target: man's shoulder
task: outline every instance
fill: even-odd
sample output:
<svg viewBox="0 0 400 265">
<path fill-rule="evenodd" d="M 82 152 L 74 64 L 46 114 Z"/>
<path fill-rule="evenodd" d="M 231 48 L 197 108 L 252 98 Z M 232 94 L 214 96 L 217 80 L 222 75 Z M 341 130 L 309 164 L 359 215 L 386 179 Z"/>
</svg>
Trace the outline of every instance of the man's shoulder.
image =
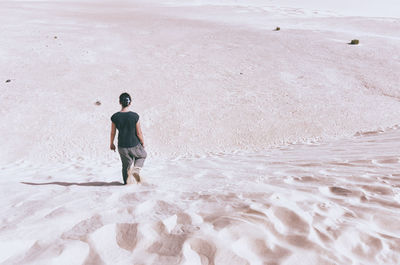
<svg viewBox="0 0 400 265">
<path fill-rule="evenodd" d="M 120 116 L 120 112 L 118 112 L 114 113 L 111 117 L 111 120 L 114 120 Z"/>
<path fill-rule="evenodd" d="M 139 118 L 139 114 L 135 112 L 131 111 L 130 114 L 135 117 L 138 118 Z"/>
</svg>

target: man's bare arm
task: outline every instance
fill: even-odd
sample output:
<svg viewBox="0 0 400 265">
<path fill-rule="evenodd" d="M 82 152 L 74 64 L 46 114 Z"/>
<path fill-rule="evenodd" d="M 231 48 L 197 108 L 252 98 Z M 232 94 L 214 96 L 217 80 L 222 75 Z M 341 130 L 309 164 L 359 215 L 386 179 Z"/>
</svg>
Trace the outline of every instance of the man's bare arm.
<svg viewBox="0 0 400 265">
<path fill-rule="evenodd" d="M 144 141 L 142 132 L 139 120 L 136 124 L 136 128 L 137 136 L 139 139 L 139 140 L 143 147 L 144 147 Z"/>
<path fill-rule="evenodd" d="M 114 123 L 112 121 L 111 128 L 110 143 L 110 149 L 114 151 L 115 151 L 116 148 L 114 144 L 115 134 L 116 136 L 116 127 Z"/>
</svg>

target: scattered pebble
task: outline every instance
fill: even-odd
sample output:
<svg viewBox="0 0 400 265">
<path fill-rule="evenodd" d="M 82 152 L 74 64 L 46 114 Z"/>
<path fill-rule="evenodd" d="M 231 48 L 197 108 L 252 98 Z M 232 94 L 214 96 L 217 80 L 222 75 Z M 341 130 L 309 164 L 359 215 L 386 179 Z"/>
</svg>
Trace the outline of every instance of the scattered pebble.
<svg viewBox="0 0 400 265">
<path fill-rule="evenodd" d="M 279 31 L 280 29 L 280 27 L 276 27 L 275 31 Z"/>
<path fill-rule="evenodd" d="M 101 102 L 100 101 L 97 101 L 96 100 L 95 105 L 100 106 L 101 104 Z"/>
<path fill-rule="evenodd" d="M 242 71 L 241 73 L 240 71 L 240 75 L 243 75 Z"/>
<path fill-rule="evenodd" d="M 11 80 L 9 79 L 4 82 L 8 83 L 12 81 Z"/>
<path fill-rule="evenodd" d="M 55 36 L 54 35 L 54 39 L 57 39 L 59 37 Z"/>
<path fill-rule="evenodd" d="M 355 39 L 352 39 L 354 40 L 350 40 L 352 41 L 348 44 L 353 45 L 358 45 L 359 44 L 359 40 Z"/>
</svg>

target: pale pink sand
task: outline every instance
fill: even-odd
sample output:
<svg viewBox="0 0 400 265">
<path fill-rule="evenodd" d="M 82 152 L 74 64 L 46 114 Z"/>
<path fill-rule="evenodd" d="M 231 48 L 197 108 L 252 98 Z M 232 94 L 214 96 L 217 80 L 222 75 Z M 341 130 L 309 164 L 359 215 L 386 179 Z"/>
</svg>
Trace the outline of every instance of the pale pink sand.
<svg viewBox="0 0 400 265">
<path fill-rule="evenodd" d="M 158 3 L 122 2 L 44 2 L 0 1 L 0 127 L 0 178 L 1 184 L 0 263 L 13 264 L 400 264 L 400 258 L 400 185 L 400 131 L 398 127 L 400 108 L 400 19 L 389 13 L 397 4 L 386 0 L 382 5 L 387 12 L 355 15 L 395 17 L 389 18 L 348 17 L 340 9 L 322 8 L 316 13 L 305 5 L 280 5 L 272 1 L 261 5 L 226 2 L 222 6 L 185 3 L 178 5 L 176 1 Z M 117 97 L 123 90 L 133 93 L 135 111 L 140 113 L 149 157 L 143 172 L 145 183 L 141 186 L 120 186 L 120 162 L 116 153 L 108 151 L 110 115 L 118 110 Z M 358 46 L 346 45 L 353 38 L 361 39 Z M 272 31 L 279 25 L 282 31 Z"/>
<path fill-rule="evenodd" d="M 329 143 L 305 145 L 294 145 L 273 149 L 268 152 L 205 156 L 171 161 L 153 159 L 148 163 L 143 175 L 146 183 L 141 186 L 121 186 L 116 182 L 120 173 L 116 160 L 106 162 L 80 160 L 50 165 L 39 165 L 26 162 L 13 163 L 1 167 L 0 184 L 1 199 L 0 260 L 7 264 L 271 264 L 400 264 L 400 173 L 399 169 L 400 129 L 381 133 L 376 132 Z"/>
<path fill-rule="evenodd" d="M 353 135 L 356 131 L 390 127 L 399 123 L 400 46 L 399 41 L 400 24 L 398 19 L 338 18 L 269 18 L 267 11 L 262 30 L 257 19 L 255 27 L 245 18 L 242 26 L 226 21 L 222 24 L 205 20 L 182 18 L 190 14 L 224 13 L 234 18 L 236 13 L 228 7 L 221 10 L 216 7 L 163 7 L 111 2 L 85 3 L 1 2 L 0 30 L 4 36 L 0 41 L 1 62 L 0 66 L 2 95 L 1 100 L 1 160 L 8 161 L 19 159 L 59 161 L 80 156 L 103 159 L 108 146 L 110 115 L 118 109 L 118 95 L 123 91 L 130 91 L 134 97 L 134 109 L 141 114 L 148 147 L 151 155 L 169 156 L 242 150 L 252 151 L 279 144 L 314 139 L 326 139 Z M 348 46 L 348 42 L 355 38 L 361 39 L 361 46 Z M 277 25 L 282 27 L 280 32 L 273 31 Z M 94 105 L 97 100 L 102 102 L 101 106 Z"/>
</svg>

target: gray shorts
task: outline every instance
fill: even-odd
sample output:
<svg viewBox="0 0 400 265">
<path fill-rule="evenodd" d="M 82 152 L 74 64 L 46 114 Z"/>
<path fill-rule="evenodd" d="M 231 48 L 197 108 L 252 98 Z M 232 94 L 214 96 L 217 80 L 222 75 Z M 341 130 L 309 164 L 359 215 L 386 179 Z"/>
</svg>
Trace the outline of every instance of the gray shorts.
<svg viewBox="0 0 400 265">
<path fill-rule="evenodd" d="M 118 151 L 120 155 L 122 164 L 122 173 L 124 181 L 125 184 L 128 176 L 128 170 L 129 170 L 131 166 L 142 168 L 144 164 L 144 162 L 147 156 L 147 153 L 142 145 L 140 143 L 134 147 L 127 147 L 129 148 L 122 147 L 118 147 Z"/>
</svg>

